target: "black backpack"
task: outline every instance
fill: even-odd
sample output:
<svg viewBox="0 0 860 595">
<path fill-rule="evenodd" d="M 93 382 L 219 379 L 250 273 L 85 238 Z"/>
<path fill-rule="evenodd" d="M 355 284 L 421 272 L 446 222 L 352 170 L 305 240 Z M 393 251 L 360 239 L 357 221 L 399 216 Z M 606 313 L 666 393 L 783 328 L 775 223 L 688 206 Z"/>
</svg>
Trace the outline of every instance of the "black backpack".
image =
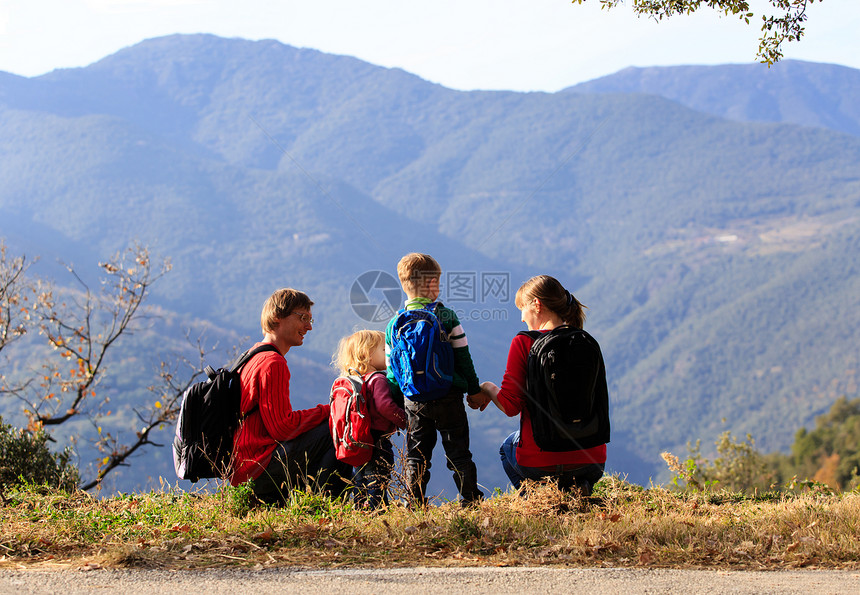
<svg viewBox="0 0 860 595">
<path fill-rule="evenodd" d="M 228 475 L 232 462 L 233 436 L 240 423 L 257 408 L 255 407 L 243 416 L 240 411 L 241 397 L 240 370 L 256 354 L 267 351 L 278 351 L 272 344 L 265 344 L 242 353 L 229 367 L 216 370 L 207 365 L 204 371 L 209 379 L 191 385 L 184 391 L 178 416 L 173 447 L 174 466 L 178 477 L 195 482 L 202 478 L 221 478 Z"/>
<path fill-rule="evenodd" d="M 535 442 L 542 450 L 554 452 L 582 450 L 609 442 L 608 393 L 603 359 L 598 342 L 584 330 L 563 325 L 544 333 L 537 331 L 521 331 L 534 339 L 528 358 L 526 405 L 530 415 Z"/>
</svg>

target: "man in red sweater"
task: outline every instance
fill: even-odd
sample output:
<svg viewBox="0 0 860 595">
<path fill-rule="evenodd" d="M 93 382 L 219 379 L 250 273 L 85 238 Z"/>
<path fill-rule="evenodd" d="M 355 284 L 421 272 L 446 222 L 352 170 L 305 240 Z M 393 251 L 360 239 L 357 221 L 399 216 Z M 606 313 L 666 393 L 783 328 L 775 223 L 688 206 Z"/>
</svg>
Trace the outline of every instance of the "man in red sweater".
<svg viewBox="0 0 860 595">
<path fill-rule="evenodd" d="M 234 466 L 230 484 L 235 486 L 252 479 L 254 493 L 260 500 L 271 503 L 287 501 L 293 488 L 310 487 L 340 495 L 346 486 L 344 479 L 351 476 L 351 467 L 337 461 L 328 426 L 329 404 L 320 404 L 310 409 L 294 410 L 291 404 L 289 388 L 290 374 L 285 355 L 293 347 L 302 345 L 305 334 L 312 329 L 313 319 L 310 311 L 313 303 L 305 293 L 288 288 L 275 291 L 265 302 L 261 315 L 261 324 L 264 335 L 260 344 L 267 343 L 274 345 L 278 351 L 262 352 L 253 357 L 241 370 L 241 414 L 247 417 L 234 436 Z"/>
</svg>

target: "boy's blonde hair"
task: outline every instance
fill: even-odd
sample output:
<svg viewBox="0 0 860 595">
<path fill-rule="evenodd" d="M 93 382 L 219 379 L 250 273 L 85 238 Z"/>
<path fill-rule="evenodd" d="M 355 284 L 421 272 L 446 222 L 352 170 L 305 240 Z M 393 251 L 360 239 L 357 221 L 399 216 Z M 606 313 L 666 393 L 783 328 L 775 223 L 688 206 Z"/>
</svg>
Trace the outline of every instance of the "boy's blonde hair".
<svg viewBox="0 0 860 595">
<path fill-rule="evenodd" d="M 294 310 L 301 308 L 309 310 L 314 303 L 305 293 L 300 291 L 289 288 L 284 288 L 275 291 L 265 302 L 261 313 L 261 326 L 264 333 L 271 332 L 277 328 L 278 320 L 285 318 L 291 314 Z"/>
<path fill-rule="evenodd" d="M 404 290 L 411 295 L 416 295 L 423 285 L 425 279 L 439 278 L 441 275 L 441 268 L 437 261 L 431 256 L 427 254 L 417 253 L 410 253 L 403 257 L 399 262 L 397 266 L 397 271 L 399 279 Z"/>
<path fill-rule="evenodd" d="M 383 332 L 374 330 L 361 330 L 340 339 L 332 364 L 343 375 L 355 374 L 364 375 L 368 371 L 372 355 L 375 349 L 386 340 Z"/>
</svg>

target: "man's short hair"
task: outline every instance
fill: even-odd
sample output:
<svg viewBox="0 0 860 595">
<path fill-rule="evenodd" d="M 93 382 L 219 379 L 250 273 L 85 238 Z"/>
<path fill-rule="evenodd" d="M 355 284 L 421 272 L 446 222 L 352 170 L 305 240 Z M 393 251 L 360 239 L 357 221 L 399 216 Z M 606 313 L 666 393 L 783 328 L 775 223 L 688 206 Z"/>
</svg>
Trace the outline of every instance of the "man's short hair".
<svg viewBox="0 0 860 595">
<path fill-rule="evenodd" d="M 424 280 L 427 279 L 439 278 L 441 275 L 441 268 L 437 261 L 431 256 L 427 254 L 417 253 L 410 253 L 403 257 L 399 262 L 397 266 L 397 271 L 399 279 L 404 290 L 408 293 L 415 294 L 421 287 Z"/>
<path fill-rule="evenodd" d="M 294 310 L 303 308 L 308 310 L 315 303 L 303 292 L 289 288 L 283 288 L 275 291 L 264 303 L 261 315 L 261 326 L 264 333 L 273 331 L 277 326 L 278 320 L 285 318 L 291 314 Z"/>
</svg>

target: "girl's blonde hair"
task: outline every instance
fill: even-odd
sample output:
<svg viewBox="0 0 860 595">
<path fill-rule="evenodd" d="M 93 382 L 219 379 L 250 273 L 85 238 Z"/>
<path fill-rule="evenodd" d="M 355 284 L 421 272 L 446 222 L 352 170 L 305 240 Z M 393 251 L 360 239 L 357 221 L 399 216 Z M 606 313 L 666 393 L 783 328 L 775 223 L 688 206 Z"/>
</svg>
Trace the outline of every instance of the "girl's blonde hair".
<svg viewBox="0 0 860 595">
<path fill-rule="evenodd" d="M 332 362 L 333 366 L 343 375 L 354 374 L 364 375 L 368 371 L 372 355 L 375 349 L 386 340 L 383 332 L 374 330 L 360 330 L 340 340 Z"/>
</svg>

